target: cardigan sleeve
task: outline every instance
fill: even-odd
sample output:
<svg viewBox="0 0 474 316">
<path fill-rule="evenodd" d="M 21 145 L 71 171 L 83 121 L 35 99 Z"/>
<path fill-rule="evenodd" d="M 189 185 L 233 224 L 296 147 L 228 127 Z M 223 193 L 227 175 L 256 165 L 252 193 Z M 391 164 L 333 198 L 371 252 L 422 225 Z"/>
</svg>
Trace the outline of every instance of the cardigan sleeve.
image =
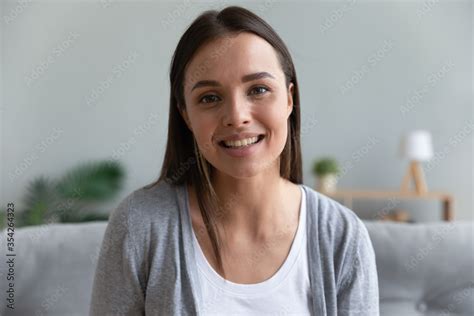
<svg viewBox="0 0 474 316">
<path fill-rule="evenodd" d="M 350 258 L 349 265 L 343 278 L 337 294 L 337 303 L 338 315 L 345 316 L 353 316 L 357 315 L 372 316 L 379 316 L 379 299 L 378 280 L 375 255 L 368 231 L 362 221 L 358 219 L 356 232 L 353 241 L 353 254 Z"/>
<path fill-rule="evenodd" d="M 111 214 L 106 228 L 101 246 L 94 277 L 90 309 L 89 316 L 122 315 L 144 315 L 144 305 L 145 281 L 144 270 L 142 265 L 143 259 L 142 251 L 139 251 L 138 240 L 137 234 L 133 234 L 137 226 L 133 224 L 133 218 L 131 212 L 131 202 L 132 198 L 129 194 L 117 207 Z"/>
</svg>

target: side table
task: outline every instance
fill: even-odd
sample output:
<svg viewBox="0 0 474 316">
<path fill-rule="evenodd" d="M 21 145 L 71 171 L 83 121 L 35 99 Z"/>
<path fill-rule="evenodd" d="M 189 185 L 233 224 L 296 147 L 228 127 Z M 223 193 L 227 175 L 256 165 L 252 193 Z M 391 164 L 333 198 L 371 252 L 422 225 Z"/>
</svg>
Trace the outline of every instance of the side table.
<svg viewBox="0 0 474 316">
<path fill-rule="evenodd" d="M 443 220 L 448 221 L 454 220 L 454 199 L 451 194 L 444 192 L 428 192 L 420 194 L 413 191 L 387 191 L 365 190 L 339 190 L 332 192 L 321 191 L 319 192 L 332 198 L 339 198 L 343 200 L 343 204 L 352 209 L 352 203 L 354 199 L 388 199 L 393 198 L 403 200 L 417 199 L 426 200 L 438 200 L 442 202 L 443 208 Z"/>
</svg>

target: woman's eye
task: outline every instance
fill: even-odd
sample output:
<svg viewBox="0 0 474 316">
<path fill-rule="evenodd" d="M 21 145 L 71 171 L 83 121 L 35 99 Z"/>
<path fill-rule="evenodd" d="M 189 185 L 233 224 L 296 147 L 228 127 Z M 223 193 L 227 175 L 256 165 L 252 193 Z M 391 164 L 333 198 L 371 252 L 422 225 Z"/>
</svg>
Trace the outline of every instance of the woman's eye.
<svg viewBox="0 0 474 316">
<path fill-rule="evenodd" d="M 204 95 L 199 101 L 199 103 L 214 103 L 220 101 L 220 98 L 216 95 Z M 258 86 L 251 89 L 249 94 L 252 95 L 257 95 L 255 96 L 261 95 L 269 91 L 270 90 L 266 87 L 262 86 Z"/>
<path fill-rule="evenodd" d="M 269 90 L 269 89 L 263 86 L 260 86 L 253 88 L 250 93 L 251 94 L 253 94 L 258 95 L 263 94 Z"/>
<path fill-rule="evenodd" d="M 217 102 L 218 100 L 218 96 L 214 95 L 206 95 L 202 97 L 199 102 L 202 103 L 210 103 Z"/>
</svg>

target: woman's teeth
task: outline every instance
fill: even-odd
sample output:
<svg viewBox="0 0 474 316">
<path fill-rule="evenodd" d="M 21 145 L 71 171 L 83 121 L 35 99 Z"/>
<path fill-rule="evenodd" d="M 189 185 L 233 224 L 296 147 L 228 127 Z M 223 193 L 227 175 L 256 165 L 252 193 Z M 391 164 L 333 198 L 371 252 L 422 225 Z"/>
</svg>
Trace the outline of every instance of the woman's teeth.
<svg viewBox="0 0 474 316">
<path fill-rule="evenodd" d="M 253 137 L 241 140 L 233 141 L 224 141 L 224 144 L 229 147 L 240 147 L 249 145 L 257 142 L 259 138 L 257 137 L 259 136 L 254 136 L 256 137 Z"/>
</svg>

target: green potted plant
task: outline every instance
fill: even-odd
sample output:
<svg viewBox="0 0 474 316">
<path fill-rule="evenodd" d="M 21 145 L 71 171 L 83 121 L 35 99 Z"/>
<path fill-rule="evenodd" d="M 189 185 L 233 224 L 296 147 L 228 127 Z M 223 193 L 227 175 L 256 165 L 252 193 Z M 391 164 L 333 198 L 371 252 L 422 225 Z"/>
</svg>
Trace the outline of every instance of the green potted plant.
<svg viewBox="0 0 474 316">
<path fill-rule="evenodd" d="M 101 160 L 84 162 L 70 170 L 57 180 L 42 175 L 30 181 L 23 198 L 24 208 L 17 215 L 15 219 L 17 227 L 43 224 L 51 222 L 72 222 L 104 221 L 108 220 L 108 215 L 97 210 L 101 204 L 117 196 L 122 187 L 126 169 L 117 161 Z M 5 221 L 0 218 L 0 224 L 5 227 Z"/>
<path fill-rule="evenodd" d="M 313 174 L 317 177 L 316 189 L 317 191 L 326 192 L 332 192 L 336 190 L 337 181 L 340 170 L 337 160 L 331 157 L 324 157 L 319 159 L 314 162 L 313 169 Z"/>
</svg>

